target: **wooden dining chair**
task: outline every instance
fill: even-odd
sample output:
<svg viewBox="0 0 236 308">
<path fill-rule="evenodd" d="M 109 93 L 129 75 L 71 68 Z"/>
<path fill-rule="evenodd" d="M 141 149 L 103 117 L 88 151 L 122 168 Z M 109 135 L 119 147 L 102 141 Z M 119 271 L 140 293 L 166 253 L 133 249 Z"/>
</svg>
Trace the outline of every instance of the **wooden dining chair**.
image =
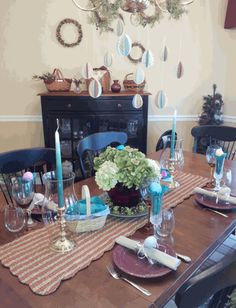
<svg viewBox="0 0 236 308">
<path fill-rule="evenodd" d="M 160 137 L 157 142 L 156 147 L 156 151 L 158 151 L 164 149 L 166 147 L 170 147 L 171 139 L 172 130 L 168 130 L 164 132 Z M 177 140 L 177 134 L 175 131 L 175 140 Z"/>
<path fill-rule="evenodd" d="M 108 132 L 101 132 L 92 134 L 88 136 L 80 141 L 77 147 L 77 155 L 78 153 L 83 178 L 91 177 L 94 173 L 93 168 L 93 160 L 96 155 L 97 155 L 109 145 L 115 146 L 116 145 L 125 144 L 127 141 L 128 137 L 126 133 L 124 132 L 116 132 L 110 131 Z"/>
<path fill-rule="evenodd" d="M 218 144 L 222 147 L 223 151 L 227 153 L 227 158 L 232 160 L 235 158 L 236 148 L 236 127 L 216 125 L 203 125 L 201 126 L 196 126 L 192 128 L 191 133 L 194 138 L 193 152 L 198 153 L 205 154 L 208 145 Z"/>
<path fill-rule="evenodd" d="M 11 180 L 14 176 L 19 175 L 26 171 L 36 172 L 40 174 L 53 169 L 55 166 L 55 161 L 56 157 L 54 148 L 47 148 L 39 147 L 37 148 L 31 148 L 15 150 L 2 153 L 0 153 L 0 174 L 1 178 L 0 185 L 0 189 L 4 196 L 7 203 L 12 202 L 11 195 Z"/>
<path fill-rule="evenodd" d="M 214 308 L 223 308 L 228 301 L 230 295 L 236 286 L 236 250 L 234 252 L 226 256 L 220 261 L 211 267 L 196 275 L 183 284 L 177 292 L 175 298 L 175 302 L 178 308 L 193 308 L 198 307 L 207 301 L 207 307 L 206 305 L 203 307 Z"/>
</svg>

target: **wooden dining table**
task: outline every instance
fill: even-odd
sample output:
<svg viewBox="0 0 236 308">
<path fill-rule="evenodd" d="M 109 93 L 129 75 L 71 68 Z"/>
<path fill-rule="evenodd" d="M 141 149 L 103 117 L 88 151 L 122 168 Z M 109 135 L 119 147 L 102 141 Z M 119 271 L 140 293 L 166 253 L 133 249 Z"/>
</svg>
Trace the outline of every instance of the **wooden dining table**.
<svg viewBox="0 0 236 308">
<path fill-rule="evenodd" d="M 134 288 L 122 280 L 116 280 L 111 277 L 105 267 L 112 262 L 112 250 L 106 252 L 98 259 L 94 261 L 86 268 L 78 272 L 75 276 L 70 279 L 63 281 L 55 292 L 49 295 L 43 296 L 37 295 L 32 292 L 28 286 L 21 283 L 16 276 L 12 275 L 8 267 L 0 266 L 0 306 L 5 308 L 10 307 L 25 308 L 32 307 L 49 308 L 68 307 L 137 307 L 163 307 L 174 295 L 180 286 L 191 276 L 198 270 L 201 265 L 234 230 L 236 226 L 236 211 L 232 210 L 227 212 L 228 217 L 224 217 L 216 213 L 209 211 L 195 202 L 193 194 L 174 208 L 175 222 L 175 228 L 173 234 L 175 241 L 175 248 L 176 252 L 188 255 L 192 260 L 191 264 L 182 262 L 176 271 L 172 271 L 167 275 L 153 279 L 143 279 L 131 277 L 134 282 L 149 290 L 152 294 L 151 296 L 144 295 Z M 209 177 L 210 169 L 203 155 L 186 152 L 184 154 L 185 161 L 184 166 L 184 171 L 194 174 Z M 14 235 L 7 231 L 4 225 L 3 208 L 4 204 L 4 200 L 1 196 L 0 227 L 0 245 L 7 243 L 14 240 Z M 92 195 L 96 195 L 101 193 L 95 183 L 94 178 L 90 178 L 76 183 L 75 187 L 78 197 L 81 197 L 81 187 L 85 184 L 89 186 Z M 232 170 L 234 180 L 236 175 L 236 162 L 232 161 L 225 161 L 226 166 Z M 138 229 L 133 236 L 145 239 L 145 235 Z M 160 153 L 152 153 L 148 157 L 158 160 Z M 232 184 L 236 187 L 235 183 Z"/>
</svg>

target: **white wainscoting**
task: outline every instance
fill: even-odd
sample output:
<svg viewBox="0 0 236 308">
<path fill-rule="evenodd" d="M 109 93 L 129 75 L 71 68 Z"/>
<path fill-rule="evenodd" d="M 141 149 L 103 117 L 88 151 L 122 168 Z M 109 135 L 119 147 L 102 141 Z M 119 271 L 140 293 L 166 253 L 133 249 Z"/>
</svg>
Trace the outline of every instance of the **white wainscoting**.
<svg viewBox="0 0 236 308">
<path fill-rule="evenodd" d="M 42 122 L 42 116 L 40 115 L 0 115 L 0 122 Z M 173 115 L 169 114 L 171 115 L 149 115 L 148 117 L 148 121 L 151 122 L 157 122 L 172 121 Z M 185 122 L 189 122 L 198 121 L 198 115 L 177 115 L 177 120 L 180 121 Z M 236 123 L 236 116 L 232 116 L 224 115 L 223 118 L 225 122 Z"/>
</svg>

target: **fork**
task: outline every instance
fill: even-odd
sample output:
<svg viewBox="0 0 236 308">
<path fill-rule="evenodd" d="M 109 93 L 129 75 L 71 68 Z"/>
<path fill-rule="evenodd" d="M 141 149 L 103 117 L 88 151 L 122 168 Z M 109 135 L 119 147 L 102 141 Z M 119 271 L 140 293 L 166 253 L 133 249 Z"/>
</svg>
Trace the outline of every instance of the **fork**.
<svg viewBox="0 0 236 308">
<path fill-rule="evenodd" d="M 140 291 L 144 294 L 148 296 L 152 295 L 151 294 L 151 292 L 150 292 L 144 288 L 143 288 L 140 286 L 131 281 L 117 273 L 114 268 L 113 265 L 109 265 L 108 267 L 107 265 L 107 269 L 111 276 L 116 279 L 121 279 L 125 281 Z"/>
</svg>

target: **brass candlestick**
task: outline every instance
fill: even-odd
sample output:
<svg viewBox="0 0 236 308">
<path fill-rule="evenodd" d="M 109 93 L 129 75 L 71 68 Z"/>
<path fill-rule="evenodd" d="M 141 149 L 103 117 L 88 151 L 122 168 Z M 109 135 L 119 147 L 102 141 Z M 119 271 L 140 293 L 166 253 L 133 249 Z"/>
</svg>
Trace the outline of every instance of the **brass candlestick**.
<svg viewBox="0 0 236 308">
<path fill-rule="evenodd" d="M 174 176 L 175 169 L 174 165 L 175 161 L 173 159 L 169 159 L 168 164 L 168 169 L 170 174 L 172 178 L 172 182 L 168 184 L 168 187 L 171 188 L 176 188 L 180 186 L 179 182 L 177 181 L 175 181 Z"/>
<path fill-rule="evenodd" d="M 68 252 L 74 249 L 75 245 L 75 242 L 66 238 L 65 223 L 66 223 L 64 215 L 65 215 L 65 207 L 61 208 L 58 208 L 58 213 L 57 218 L 58 216 L 58 222 L 60 230 L 60 236 L 54 240 L 52 241 L 50 249 L 51 248 L 54 252 L 63 253 Z"/>
</svg>

